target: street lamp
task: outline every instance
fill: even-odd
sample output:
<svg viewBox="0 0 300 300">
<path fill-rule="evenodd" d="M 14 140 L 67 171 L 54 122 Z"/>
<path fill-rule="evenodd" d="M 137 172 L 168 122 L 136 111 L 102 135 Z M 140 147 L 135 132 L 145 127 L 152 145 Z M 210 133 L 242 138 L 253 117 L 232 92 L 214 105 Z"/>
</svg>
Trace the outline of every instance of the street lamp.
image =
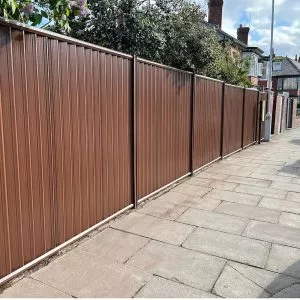
<svg viewBox="0 0 300 300">
<path fill-rule="evenodd" d="M 270 108 L 271 97 L 272 87 L 272 82 L 273 62 L 273 56 L 274 52 L 273 43 L 274 23 L 275 0 L 272 0 L 272 12 L 271 31 L 271 37 L 270 52 L 269 69 L 268 88 L 267 110 L 267 112 L 265 120 L 265 140 L 266 142 L 270 142 L 271 138 L 271 130 L 272 118 Z"/>
</svg>

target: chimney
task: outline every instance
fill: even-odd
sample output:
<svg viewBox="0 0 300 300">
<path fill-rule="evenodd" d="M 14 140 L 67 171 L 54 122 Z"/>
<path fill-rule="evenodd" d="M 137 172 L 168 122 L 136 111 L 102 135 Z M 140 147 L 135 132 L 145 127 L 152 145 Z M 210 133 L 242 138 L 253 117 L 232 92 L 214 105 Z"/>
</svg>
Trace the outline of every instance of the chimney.
<svg viewBox="0 0 300 300">
<path fill-rule="evenodd" d="M 237 39 L 244 43 L 244 44 L 248 45 L 248 39 L 250 28 L 248 27 L 244 27 L 243 28 L 242 23 L 239 28 L 237 30 Z"/>
<path fill-rule="evenodd" d="M 209 0 L 208 5 L 208 22 L 220 28 L 222 27 L 222 12 L 224 0 Z"/>
<path fill-rule="evenodd" d="M 296 61 L 298 61 L 298 57 L 296 53 L 295 60 Z"/>
</svg>

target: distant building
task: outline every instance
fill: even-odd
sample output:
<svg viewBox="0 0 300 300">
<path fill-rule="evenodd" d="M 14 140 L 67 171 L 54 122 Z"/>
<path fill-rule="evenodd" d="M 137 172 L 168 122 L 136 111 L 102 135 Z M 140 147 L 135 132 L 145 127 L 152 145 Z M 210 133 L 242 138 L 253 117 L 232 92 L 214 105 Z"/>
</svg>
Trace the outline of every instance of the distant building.
<svg viewBox="0 0 300 300">
<path fill-rule="evenodd" d="M 243 27 L 241 24 L 237 31 L 237 38 L 230 35 L 222 30 L 222 17 L 224 0 L 209 0 L 208 5 L 208 22 L 204 22 L 209 26 L 213 26 L 216 30 L 219 37 L 220 41 L 224 46 L 229 43 L 230 47 L 230 54 L 234 57 L 239 57 L 241 58 L 250 57 L 249 79 L 255 87 L 259 87 L 259 81 L 263 71 L 263 50 L 257 47 L 249 47 L 248 42 L 250 27 Z"/>
</svg>

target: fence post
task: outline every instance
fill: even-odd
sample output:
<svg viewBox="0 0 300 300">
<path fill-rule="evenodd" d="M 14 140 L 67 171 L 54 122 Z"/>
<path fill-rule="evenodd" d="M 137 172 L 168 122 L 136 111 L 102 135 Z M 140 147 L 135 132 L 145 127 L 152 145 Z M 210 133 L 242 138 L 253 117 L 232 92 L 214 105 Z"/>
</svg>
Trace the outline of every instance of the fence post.
<svg viewBox="0 0 300 300">
<path fill-rule="evenodd" d="M 192 82 L 191 89 L 192 89 L 190 105 L 190 139 L 189 148 L 190 152 L 189 154 L 190 162 L 189 160 L 190 168 L 190 175 L 193 176 L 194 172 L 194 127 L 194 110 L 196 94 L 196 72 L 194 68 L 193 71 L 192 78 Z"/>
<path fill-rule="evenodd" d="M 131 178 L 132 200 L 134 207 L 134 209 L 136 209 L 138 205 L 137 198 L 136 185 L 137 179 L 136 172 L 136 168 L 137 150 L 136 152 L 137 143 L 136 138 L 137 140 L 136 125 L 136 96 L 137 90 L 136 92 L 137 86 L 137 56 L 133 54 L 132 61 L 132 98 L 130 111 L 131 115 L 130 126 L 131 126 L 130 130 L 131 134 Z"/>
<path fill-rule="evenodd" d="M 220 155 L 223 160 L 224 154 L 223 155 L 224 150 L 224 126 L 225 104 L 225 82 L 223 82 L 222 88 L 221 111 L 221 140 Z"/>
<path fill-rule="evenodd" d="M 243 104 L 242 119 L 242 135 L 241 148 L 244 149 L 244 137 L 245 121 L 245 102 L 246 88 L 244 88 L 243 91 Z"/>
</svg>

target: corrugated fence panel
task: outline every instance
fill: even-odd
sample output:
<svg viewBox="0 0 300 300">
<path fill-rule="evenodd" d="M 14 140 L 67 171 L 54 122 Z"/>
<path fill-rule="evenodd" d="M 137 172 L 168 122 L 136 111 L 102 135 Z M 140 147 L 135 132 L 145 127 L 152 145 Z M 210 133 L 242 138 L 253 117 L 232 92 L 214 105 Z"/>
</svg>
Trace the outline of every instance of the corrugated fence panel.
<svg viewBox="0 0 300 300">
<path fill-rule="evenodd" d="M 256 91 L 249 90 L 245 90 L 245 97 L 244 118 L 244 136 L 243 145 L 244 147 L 249 145 L 256 141 L 257 120 L 258 110 L 258 92 Z"/>
<path fill-rule="evenodd" d="M 221 143 L 221 131 L 222 109 L 222 97 L 223 83 L 199 77 L 196 77 L 196 97 L 194 107 L 194 131 L 193 168 L 195 170 L 215 160 L 220 157 Z"/>
<path fill-rule="evenodd" d="M 149 64 L 142 62 L 137 62 L 137 100 L 136 113 L 137 147 L 137 195 L 138 199 L 142 198 L 177 179 L 185 175 L 189 172 L 189 138 L 190 114 L 191 88 L 191 74 L 167 69 L 159 66 Z"/>
<path fill-rule="evenodd" d="M 224 135 L 223 142 L 224 140 L 223 149 L 223 156 L 228 155 L 240 149 L 241 149 L 242 143 L 243 119 L 243 95 L 244 91 L 242 88 L 236 87 L 229 85 L 225 85 L 224 104 Z"/>
<path fill-rule="evenodd" d="M 130 58 L 107 53 L 21 30 L 0 26 L 0 152 L 0 277 L 5 276 L 92 226 L 126 207 L 132 203 L 131 179 L 131 144 L 130 121 L 132 117 L 130 111 L 130 104 L 132 100 L 131 79 L 132 62 Z"/>
</svg>

